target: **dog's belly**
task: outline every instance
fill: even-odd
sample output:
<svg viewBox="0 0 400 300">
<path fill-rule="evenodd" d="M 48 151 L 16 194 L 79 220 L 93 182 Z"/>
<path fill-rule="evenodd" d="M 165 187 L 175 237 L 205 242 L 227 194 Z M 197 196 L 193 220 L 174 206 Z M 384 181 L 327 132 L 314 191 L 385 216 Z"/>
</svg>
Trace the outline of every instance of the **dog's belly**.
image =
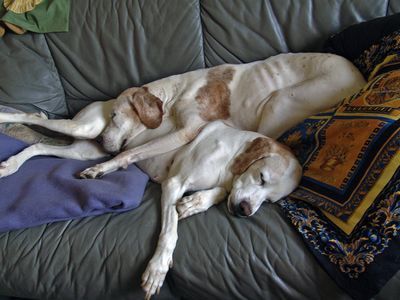
<svg viewBox="0 0 400 300">
<path fill-rule="evenodd" d="M 149 176 L 151 180 L 155 182 L 160 183 L 167 177 L 171 165 L 176 151 L 173 151 L 148 159 L 136 163 L 137 166 Z"/>
</svg>

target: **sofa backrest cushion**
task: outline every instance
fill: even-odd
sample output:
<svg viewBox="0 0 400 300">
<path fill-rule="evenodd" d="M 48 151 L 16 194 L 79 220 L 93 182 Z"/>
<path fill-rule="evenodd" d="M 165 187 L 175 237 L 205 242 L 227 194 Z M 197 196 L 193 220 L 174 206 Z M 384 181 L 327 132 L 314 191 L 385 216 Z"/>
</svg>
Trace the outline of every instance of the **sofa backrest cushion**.
<svg viewBox="0 0 400 300">
<path fill-rule="evenodd" d="M 143 84 L 170 75 L 225 63 L 239 63 L 262 59 L 281 52 L 318 51 L 326 38 L 352 24 L 400 11 L 400 6 L 390 1 L 377 0 L 352 1 L 340 0 L 336 1 L 252 0 L 164 0 L 142 1 L 92 0 L 71 0 L 70 31 L 66 33 L 51 33 L 35 37 L 7 35 L 0 41 L 0 63 L 9 60 L 7 69 L 3 67 L 0 73 L 0 104 L 10 104 L 24 110 L 43 110 L 53 117 L 63 117 L 74 114 L 92 101 L 113 98 L 126 88 Z M 26 46 L 31 54 L 25 56 L 24 64 L 19 63 L 18 72 L 13 71 L 14 58 L 9 58 L 3 51 L 15 52 L 21 50 L 18 41 L 32 39 Z M 52 75 L 59 75 L 53 81 L 36 78 L 33 86 L 32 81 L 39 63 Z M 40 92 L 30 95 L 34 85 Z M 37 45 L 37 38 L 45 44 Z"/>
</svg>

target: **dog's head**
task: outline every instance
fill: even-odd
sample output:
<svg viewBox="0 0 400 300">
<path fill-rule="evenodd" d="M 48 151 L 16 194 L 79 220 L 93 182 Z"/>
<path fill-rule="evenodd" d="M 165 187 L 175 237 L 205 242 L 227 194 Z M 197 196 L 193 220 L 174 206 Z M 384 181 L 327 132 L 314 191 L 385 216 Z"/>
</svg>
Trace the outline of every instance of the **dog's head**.
<svg viewBox="0 0 400 300">
<path fill-rule="evenodd" d="M 131 88 L 126 90 L 118 96 L 111 112 L 110 121 L 101 136 L 102 145 L 105 150 L 110 153 L 115 153 L 123 150 L 124 146 L 130 142 L 135 137 L 141 133 L 146 129 L 152 129 L 156 128 L 161 124 L 163 112 L 162 107 L 162 101 L 150 92 L 147 87 L 141 87 L 139 88 Z"/>
<path fill-rule="evenodd" d="M 297 186 L 301 178 L 302 170 L 300 165 L 292 153 L 284 146 L 269 138 L 259 137 L 252 141 L 245 151 L 236 157 L 231 167 L 231 171 L 234 175 L 233 186 L 228 201 L 228 210 L 236 216 L 245 217 L 253 215 L 259 208 L 264 201 L 274 202 L 291 193 Z"/>
</svg>

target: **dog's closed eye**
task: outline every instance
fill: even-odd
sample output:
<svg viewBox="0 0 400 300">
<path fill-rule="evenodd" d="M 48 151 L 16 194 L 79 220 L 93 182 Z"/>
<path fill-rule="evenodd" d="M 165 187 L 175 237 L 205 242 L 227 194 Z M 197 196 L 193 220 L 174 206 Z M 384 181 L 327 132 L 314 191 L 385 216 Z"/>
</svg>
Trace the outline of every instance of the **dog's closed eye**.
<svg viewBox="0 0 400 300">
<path fill-rule="evenodd" d="M 260 185 L 263 185 L 267 182 L 265 182 L 263 173 L 260 173 Z"/>
</svg>

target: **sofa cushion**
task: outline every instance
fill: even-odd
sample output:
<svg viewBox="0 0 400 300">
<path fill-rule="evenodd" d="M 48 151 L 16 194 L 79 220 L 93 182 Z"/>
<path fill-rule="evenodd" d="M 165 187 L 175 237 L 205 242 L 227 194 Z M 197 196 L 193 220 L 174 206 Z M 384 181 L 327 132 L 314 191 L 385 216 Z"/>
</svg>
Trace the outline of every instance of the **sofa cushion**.
<svg viewBox="0 0 400 300">
<path fill-rule="evenodd" d="M 331 280 L 327 275 L 315 262 L 311 253 L 305 250 L 304 245 L 299 237 L 284 217 L 279 207 L 275 204 L 263 204 L 254 216 L 247 218 L 237 218 L 228 213 L 226 201 L 204 213 L 193 216 L 179 223 L 178 243 L 174 253 L 174 265 L 169 274 L 177 292 L 185 299 L 199 300 L 204 299 L 322 299 L 329 295 L 334 295 L 339 299 L 346 296 Z"/>
<path fill-rule="evenodd" d="M 143 1 L 111 1 L 86 0 L 82 1 L 72 1 L 70 16 L 70 32 L 63 34 L 50 33 L 46 35 L 48 43 L 64 87 L 68 106 L 72 115 L 94 100 L 102 100 L 114 98 L 126 88 L 134 86 L 138 86 L 163 77 L 204 67 L 201 25 L 199 14 L 199 3 L 195 0 Z"/>
<path fill-rule="evenodd" d="M 303 1 L 281 0 L 257 1 L 251 2 L 251 6 L 247 1 L 237 0 L 225 1 L 204 0 L 200 1 L 203 26 L 204 50 L 205 61 L 207 66 L 212 66 L 224 63 L 235 63 L 248 62 L 261 59 L 284 52 L 315 51 L 321 50 L 324 40 L 330 35 L 355 23 L 386 15 L 386 6 L 382 6 L 382 2 L 373 0 L 357 1 Z"/>
<path fill-rule="evenodd" d="M 105 215 L 43 225 L 28 229 L 23 229 L 5 233 L 0 233 L 0 241 L 2 245 L 0 259 L 0 294 L 29 299 L 113 299 L 124 300 L 144 298 L 144 293 L 140 286 L 140 278 L 156 246 L 160 223 L 160 204 L 158 200 L 160 196 L 160 189 L 158 185 L 150 183 L 147 187 L 141 204 L 137 209 L 123 213 L 115 214 L 110 213 Z M 165 283 L 158 298 L 162 300 L 179 299 L 174 297 L 167 283 Z"/>
<path fill-rule="evenodd" d="M 21 36 L 17 36 L 13 34 L 9 34 L 0 39 L 0 63 L 1 67 L 0 78 L 0 104 L 13 106 L 24 111 L 35 112 L 44 111 L 51 117 L 65 117 L 69 115 L 65 101 L 64 92 L 58 74 L 44 35 L 28 34 Z"/>
</svg>

